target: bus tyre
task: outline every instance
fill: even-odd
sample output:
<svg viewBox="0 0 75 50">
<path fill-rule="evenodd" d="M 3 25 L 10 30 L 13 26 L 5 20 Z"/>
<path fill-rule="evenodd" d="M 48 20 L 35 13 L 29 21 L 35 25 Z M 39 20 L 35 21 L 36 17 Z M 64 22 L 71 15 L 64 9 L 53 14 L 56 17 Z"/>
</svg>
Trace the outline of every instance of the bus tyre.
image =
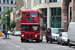
<svg viewBox="0 0 75 50">
<path fill-rule="evenodd" d="M 39 41 L 42 42 L 42 40 Z"/>
<path fill-rule="evenodd" d="M 21 39 L 21 43 L 22 42 L 25 40 Z"/>
<path fill-rule="evenodd" d="M 38 40 L 37 38 L 36 42 L 40 42 L 39 38 Z"/>
<path fill-rule="evenodd" d="M 29 42 L 29 40 L 26 40 L 26 42 Z"/>
<path fill-rule="evenodd" d="M 36 42 L 40 42 L 41 40 L 40 39 L 40 35 L 36 40 Z"/>
</svg>

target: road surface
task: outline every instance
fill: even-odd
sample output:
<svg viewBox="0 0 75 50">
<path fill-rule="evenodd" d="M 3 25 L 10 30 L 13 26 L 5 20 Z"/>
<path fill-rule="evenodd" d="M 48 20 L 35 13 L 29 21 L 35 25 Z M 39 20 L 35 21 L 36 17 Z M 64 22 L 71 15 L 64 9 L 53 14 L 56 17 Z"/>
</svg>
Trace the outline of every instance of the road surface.
<svg viewBox="0 0 75 50">
<path fill-rule="evenodd" d="M 43 42 L 34 42 L 36 41 L 29 42 L 25 42 L 21 43 L 20 36 L 14 36 L 10 35 L 9 38 L 10 39 L 5 39 L 4 36 L 0 36 L 0 50 L 75 50 L 74 47 L 74 46 L 70 48 L 70 47 L 67 46 L 57 45 L 55 41 L 53 44 L 47 43 L 46 42 L 45 37 L 44 35 L 43 39 L 44 37 Z"/>
</svg>

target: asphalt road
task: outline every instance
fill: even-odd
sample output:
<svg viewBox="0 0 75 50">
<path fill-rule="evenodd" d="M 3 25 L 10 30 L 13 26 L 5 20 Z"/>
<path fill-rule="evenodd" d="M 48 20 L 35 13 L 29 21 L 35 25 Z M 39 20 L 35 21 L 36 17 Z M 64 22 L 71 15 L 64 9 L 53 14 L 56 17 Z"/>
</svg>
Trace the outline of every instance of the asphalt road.
<svg viewBox="0 0 75 50">
<path fill-rule="evenodd" d="M 66 46 L 58 45 L 55 43 L 52 44 L 48 43 L 45 42 L 45 37 L 42 38 L 44 38 L 43 42 L 37 42 L 33 41 L 31 42 L 27 42 L 21 43 L 20 38 L 20 36 L 11 36 L 10 34 L 9 39 L 4 39 L 4 36 L 0 36 L 0 50 L 75 50 L 74 48 L 75 48 L 74 46 L 70 48 L 71 47 Z"/>
</svg>

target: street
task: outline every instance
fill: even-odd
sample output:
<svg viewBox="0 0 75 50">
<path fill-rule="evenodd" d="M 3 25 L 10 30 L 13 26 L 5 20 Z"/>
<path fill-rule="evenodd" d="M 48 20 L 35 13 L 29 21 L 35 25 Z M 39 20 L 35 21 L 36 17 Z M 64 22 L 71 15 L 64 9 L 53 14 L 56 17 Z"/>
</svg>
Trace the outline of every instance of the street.
<svg viewBox="0 0 75 50">
<path fill-rule="evenodd" d="M 20 36 L 14 36 L 10 35 L 9 38 L 10 39 L 4 39 L 4 36 L 0 36 L 0 50 L 74 50 L 74 47 L 71 47 L 71 48 L 67 46 L 57 45 L 58 44 L 54 42 L 53 44 L 47 43 L 46 42 L 44 38 L 43 42 L 34 42 L 36 41 L 29 42 L 25 42 L 21 43 L 20 38 Z M 45 38 L 45 37 L 46 36 L 42 37 Z"/>
</svg>

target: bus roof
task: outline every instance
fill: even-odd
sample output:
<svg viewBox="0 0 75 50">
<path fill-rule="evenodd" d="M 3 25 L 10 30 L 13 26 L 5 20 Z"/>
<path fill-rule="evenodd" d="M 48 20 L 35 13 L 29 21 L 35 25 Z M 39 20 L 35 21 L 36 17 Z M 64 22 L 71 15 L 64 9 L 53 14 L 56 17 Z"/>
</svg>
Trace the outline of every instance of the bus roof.
<svg viewBox="0 0 75 50">
<path fill-rule="evenodd" d="M 21 12 L 40 12 L 38 10 L 28 9 L 24 10 Z"/>
</svg>

